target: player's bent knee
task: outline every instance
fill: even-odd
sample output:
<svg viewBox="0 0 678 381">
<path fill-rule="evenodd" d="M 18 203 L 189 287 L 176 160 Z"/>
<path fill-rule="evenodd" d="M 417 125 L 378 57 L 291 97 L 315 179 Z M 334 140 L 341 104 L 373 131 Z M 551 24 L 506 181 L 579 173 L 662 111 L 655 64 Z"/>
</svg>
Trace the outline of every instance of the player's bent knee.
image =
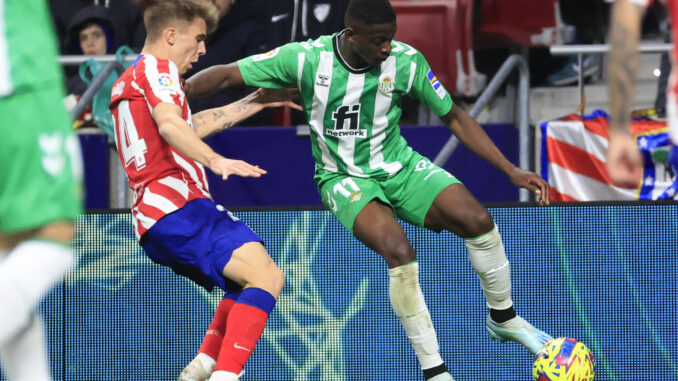
<svg viewBox="0 0 678 381">
<path fill-rule="evenodd" d="M 407 240 L 387 240 L 382 247 L 379 253 L 387 262 L 389 264 L 389 268 L 392 268 L 410 263 L 416 259 L 416 254 L 413 248 Z"/>
<path fill-rule="evenodd" d="M 494 228 L 494 222 L 489 212 L 485 208 L 483 210 L 475 213 L 470 217 L 467 220 L 468 233 L 469 237 L 474 238 L 489 232 Z"/>
</svg>

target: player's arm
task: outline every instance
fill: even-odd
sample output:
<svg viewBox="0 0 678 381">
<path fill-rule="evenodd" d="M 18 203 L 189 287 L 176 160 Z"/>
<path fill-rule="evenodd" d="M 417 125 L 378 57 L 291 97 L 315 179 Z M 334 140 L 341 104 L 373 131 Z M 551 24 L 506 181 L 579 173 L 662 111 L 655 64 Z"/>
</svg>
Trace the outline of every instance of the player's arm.
<svg viewBox="0 0 678 381">
<path fill-rule="evenodd" d="M 236 85 L 243 85 L 244 81 L 236 62 L 223 65 L 215 65 L 208 68 L 204 69 L 187 79 L 184 85 L 184 91 L 189 98 L 196 98 L 205 97 L 225 88 Z"/>
<path fill-rule="evenodd" d="M 445 124 L 465 146 L 497 168 L 506 174 L 515 185 L 527 189 L 540 196 L 540 204 L 549 204 L 549 184 L 538 175 L 532 172 L 517 167 L 506 158 L 485 132 L 483 128 L 469 115 L 462 109 L 456 105 L 453 105 L 450 111 L 441 117 L 442 120 Z"/>
<path fill-rule="evenodd" d="M 153 110 L 152 115 L 158 127 L 160 135 L 171 145 L 183 154 L 209 168 L 216 174 L 226 180 L 229 175 L 233 174 L 246 177 L 259 177 L 267 172 L 266 171 L 243 161 L 228 159 L 216 153 L 206 144 L 201 140 L 191 127 L 182 117 L 182 109 L 178 105 L 164 102 L 156 105 Z"/>
<path fill-rule="evenodd" d="M 608 57 L 608 81 L 610 105 L 610 134 L 606 162 L 607 169 L 613 182 L 620 185 L 631 186 L 638 184 L 642 176 L 642 157 L 638 149 L 636 141 L 630 132 L 630 107 L 633 97 L 634 84 L 639 63 L 638 47 L 641 29 L 641 23 L 645 8 L 626 0 L 617 0 L 612 8 L 611 26 L 610 37 L 610 51 Z"/>
<path fill-rule="evenodd" d="M 608 80 L 610 104 L 610 122 L 611 132 L 629 135 L 630 107 L 633 97 L 634 84 L 639 64 L 639 58 L 638 47 L 641 29 L 641 23 L 644 12 L 644 7 L 639 6 L 627 0 L 616 0 L 612 8 L 611 32 L 609 37 L 610 49 L 608 60 Z"/>
<path fill-rule="evenodd" d="M 276 107 L 287 106 L 301 111 L 301 107 L 291 101 L 298 96 L 298 90 L 294 89 L 260 89 L 239 100 L 225 106 L 205 110 L 193 115 L 192 120 L 194 130 L 200 140 L 229 128 L 263 109 L 267 107 Z"/>
</svg>

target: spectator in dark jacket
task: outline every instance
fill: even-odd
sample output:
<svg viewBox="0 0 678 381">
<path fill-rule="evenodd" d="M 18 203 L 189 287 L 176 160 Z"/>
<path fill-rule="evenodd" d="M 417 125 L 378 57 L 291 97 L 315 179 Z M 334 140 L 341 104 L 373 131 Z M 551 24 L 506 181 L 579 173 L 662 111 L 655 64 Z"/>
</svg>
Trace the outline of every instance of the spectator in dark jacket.
<svg viewBox="0 0 678 381">
<path fill-rule="evenodd" d="M 126 45 L 139 52 L 144 43 L 146 35 L 141 9 L 133 0 L 50 0 L 50 6 L 52 15 L 63 53 L 66 53 L 66 44 L 68 28 L 77 13 L 84 8 L 93 5 L 97 5 L 106 8 L 111 25 L 117 32 L 114 39 L 114 45 L 119 46 Z"/>
<path fill-rule="evenodd" d="M 71 55 L 101 55 L 114 53 L 116 47 L 115 40 L 116 29 L 113 27 L 106 8 L 98 5 L 92 5 L 84 8 L 77 12 L 71 22 L 68 28 L 65 42 L 64 53 Z M 82 95 L 86 89 L 86 85 L 82 80 L 76 70 L 74 73 L 69 72 L 67 76 L 67 94 Z"/>
<path fill-rule="evenodd" d="M 270 3 L 271 14 L 270 19 L 274 32 L 276 46 L 295 41 L 305 41 L 309 39 L 314 39 L 322 35 L 329 35 L 344 29 L 344 16 L 349 0 L 275 0 Z"/>
<path fill-rule="evenodd" d="M 185 78 L 187 78 L 203 69 L 214 65 L 237 61 L 239 59 L 252 55 L 267 52 L 275 47 L 270 40 L 270 26 L 269 15 L 267 11 L 267 0 L 212 0 L 220 12 L 220 21 L 217 29 L 206 40 L 206 52 L 194 66 L 192 70 L 186 73 Z M 230 103 L 239 99 L 252 92 L 256 88 L 246 87 L 233 87 L 221 91 L 207 98 L 195 99 L 190 100 L 191 109 L 196 112 Z M 256 114 L 240 124 L 266 126 L 271 125 L 271 110 L 265 110 Z"/>
</svg>

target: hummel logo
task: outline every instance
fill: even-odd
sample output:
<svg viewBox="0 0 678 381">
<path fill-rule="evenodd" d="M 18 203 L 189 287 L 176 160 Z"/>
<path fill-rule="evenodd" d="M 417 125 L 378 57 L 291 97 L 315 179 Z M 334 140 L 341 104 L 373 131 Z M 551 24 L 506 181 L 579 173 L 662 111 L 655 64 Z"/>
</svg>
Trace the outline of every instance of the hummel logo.
<svg viewBox="0 0 678 381">
<path fill-rule="evenodd" d="M 251 350 L 245 347 L 241 346 L 236 343 L 233 344 L 234 348 L 244 350 L 250 353 L 251 353 Z"/>
<path fill-rule="evenodd" d="M 329 85 L 327 83 L 328 79 L 329 81 L 329 75 L 319 74 L 317 78 L 318 78 L 316 84 L 316 85 L 325 87 L 329 87 Z"/>
</svg>

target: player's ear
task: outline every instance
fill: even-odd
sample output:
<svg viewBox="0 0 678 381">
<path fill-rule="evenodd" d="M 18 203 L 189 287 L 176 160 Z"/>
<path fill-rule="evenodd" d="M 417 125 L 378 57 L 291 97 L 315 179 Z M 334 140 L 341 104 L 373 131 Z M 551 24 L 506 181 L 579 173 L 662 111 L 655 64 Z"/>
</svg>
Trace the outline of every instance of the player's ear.
<svg viewBox="0 0 678 381">
<path fill-rule="evenodd" d="M 346 27 L 344 34 L 348 41 L 353 42 L 355 41 L 355 38 L 356 34 L 354 29 L 349 27 L 347 29 Z"/>
<path fill-rule="evenodd" d="M 165 29 L 164 28 L 162 36 L 165 41 L 170 45 L 174 45 L 176 40 L 177 34 L 176 28 L 172 27 L 169 27 Z"/>
</svg>

